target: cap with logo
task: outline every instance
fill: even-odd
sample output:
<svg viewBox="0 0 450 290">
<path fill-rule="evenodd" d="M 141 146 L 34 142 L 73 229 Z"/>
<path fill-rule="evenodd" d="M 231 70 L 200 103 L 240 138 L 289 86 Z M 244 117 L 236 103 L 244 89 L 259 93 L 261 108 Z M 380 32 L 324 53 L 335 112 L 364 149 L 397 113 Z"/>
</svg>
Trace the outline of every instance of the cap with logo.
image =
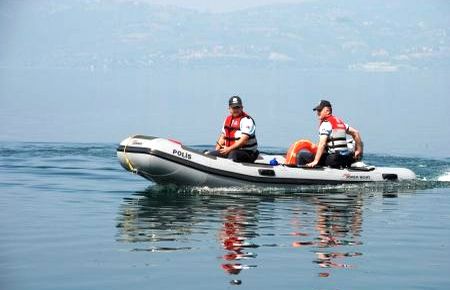
<svg viewBox="0 0 450 290">
<path fill-rule="evenodd" d="M 329 107 L 331 108 L 332 106 L 330 102 L 326 100 L 321 100 L 319 104 L 315 107 L 314 106 L 313 111 L 320 111 L 325 107 Z"/>
<path fill-rule="evenodd" d="M 240 97 L 238 96 L 232 96 L 229 100 L 229 106 L 232 107 L 242 107 L 242 101 Z"/>
</svg>

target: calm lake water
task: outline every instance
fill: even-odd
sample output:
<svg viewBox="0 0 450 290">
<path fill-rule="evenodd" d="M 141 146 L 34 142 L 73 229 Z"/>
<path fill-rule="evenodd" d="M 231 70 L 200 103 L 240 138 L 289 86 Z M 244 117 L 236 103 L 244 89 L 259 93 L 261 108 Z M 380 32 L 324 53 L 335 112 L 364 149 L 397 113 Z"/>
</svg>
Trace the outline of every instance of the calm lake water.
<svg viewBox="0 0 450 290">
<path fill-rule="evenodd" d="M 442 180 L 448 180 L 450 159 L 435 160 L 419 158 L 369 155 L 365 159 L 370 164 L 408 167 L 417 173 L 420 180 L 416 182 L 332 187 L 302 187 L 292 191 L 250 188 L 243 189 L 174 188 L 156 186 L 141 178 L 124 171 L 116 161 L 114 144 L 0 143 L 0 289 L 59 289 L 329 289 L 449 289 L 450 282 L 450 183 Z"/>
</svg>

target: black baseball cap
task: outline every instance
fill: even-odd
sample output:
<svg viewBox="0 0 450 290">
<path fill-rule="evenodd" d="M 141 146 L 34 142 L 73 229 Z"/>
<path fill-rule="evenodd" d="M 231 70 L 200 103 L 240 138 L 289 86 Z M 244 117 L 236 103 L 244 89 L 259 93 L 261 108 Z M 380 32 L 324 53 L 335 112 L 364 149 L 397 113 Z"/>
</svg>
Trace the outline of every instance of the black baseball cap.
<svg viewBox="0 0 450 290">
<path fill-rule="evenodd" d="M 229 106 L 232 107 L 242 107 L 243 105 L 242 106 L 242 101 L 240 97 L 238 96 L 232 96 L 229 100 Z"/>
<path fill-rule="evenodd" d="M 321 100 L 319 104 L 315 107 L 314 106 L 313 111 L 321 111 L 324 107 L 328 107 L 332 108 L 332 106 L 330 102 L 326 100 Z"/>
</svg>

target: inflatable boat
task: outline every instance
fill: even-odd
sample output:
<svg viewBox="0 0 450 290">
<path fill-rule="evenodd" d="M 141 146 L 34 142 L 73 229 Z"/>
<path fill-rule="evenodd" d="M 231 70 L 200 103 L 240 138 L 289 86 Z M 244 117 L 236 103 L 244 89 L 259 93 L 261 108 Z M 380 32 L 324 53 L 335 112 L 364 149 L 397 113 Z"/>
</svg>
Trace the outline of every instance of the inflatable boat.
<svg viewBox="0 0 450 290">
<path fill-rule="evenodd" d="M 405 168 L 394 168 L 367 166 L 361 162 L 344 169 L 337 169 L 325 167 L 306 168 L 283 164 L 285 160 L 281 155 L 260 154 L 255 163 L 237 163 L 227 159 L 209 155 L 205 152 L 188 147 L 175 140 L 149 136 L 138 135 L 124 139 L 117 148 L 117 155 L 121 165 L 126 169 L 158 184 L 170 184 L 188 186 L 226 187 L 231 186 L 280 186 L 284 187 L 317 184 L 332 185 L 350 183 L 412 180 L 416 178 L 414 172 Z M 271 165 L 270 161 L 275 159 L 279 165 Z"/>
</svg>

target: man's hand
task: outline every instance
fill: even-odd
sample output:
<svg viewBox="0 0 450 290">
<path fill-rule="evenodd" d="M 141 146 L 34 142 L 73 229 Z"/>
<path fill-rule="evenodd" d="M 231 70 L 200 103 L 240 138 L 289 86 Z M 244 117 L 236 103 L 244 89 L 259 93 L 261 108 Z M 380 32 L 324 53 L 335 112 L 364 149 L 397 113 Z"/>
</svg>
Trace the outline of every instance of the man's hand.
<svg viewBox="0 0 450 290">
<path fill-rule="evenodd" d="M 232 149 L 229 147 L 221 147 L 223 148 L 219 149 L 219 153 L 225 156 L 229 154 Z"/>
<path fill-rule="evenodd" d="M 225 142 L 225 137 L 224 133 L 221 133 L 217 141 L 216 140 L 216 144 L 215 148 L 216 150 L 220 150 L 220 149 L 224 148 Z"/>
<path fill-rule="evenodd" d="M 305 165 L 305 166 L 309 167 L 313 168 L 311 167 L 316 167 L 318 163 L 318 161 L 315 161 L 311 162 Z"/>
</svg>

